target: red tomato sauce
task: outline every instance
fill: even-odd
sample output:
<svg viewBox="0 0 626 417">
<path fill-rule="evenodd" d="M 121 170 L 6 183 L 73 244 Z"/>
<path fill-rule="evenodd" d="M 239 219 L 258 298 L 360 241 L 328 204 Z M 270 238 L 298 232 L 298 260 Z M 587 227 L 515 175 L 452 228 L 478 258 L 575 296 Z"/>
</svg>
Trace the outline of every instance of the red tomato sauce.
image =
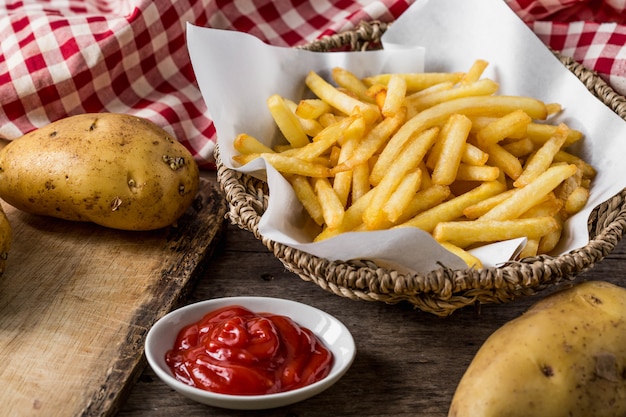
<svg viewBox="0 0 626 417">
<path fill-rule="evenodd" d="M 178 380 L 195 387 L 218 393 L 238 395 L 257 395 L 288 391 L 309 385 L 325 377 L 329 373 L 333 360 L 332 354 L 310 330 L 300 326 L 288 317 L 266 313 L 255 313 L 241 306 L 230 306 L 208 313 L 199 321 L 183 328 L 178 335 L 173 348 L 166 353 L 166 362 Z"/>
</svg>

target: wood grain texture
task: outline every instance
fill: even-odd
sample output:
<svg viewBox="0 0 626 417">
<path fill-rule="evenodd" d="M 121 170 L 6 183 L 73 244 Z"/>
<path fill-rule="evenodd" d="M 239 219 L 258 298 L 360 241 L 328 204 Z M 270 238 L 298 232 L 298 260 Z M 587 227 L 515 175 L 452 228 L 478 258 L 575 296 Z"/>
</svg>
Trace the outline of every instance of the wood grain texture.
<svg viewBox="0 0 626 417">
<path fill-rule="evenodd" d="M 521 298 L 510 303 L 485 305 L 478 309 L 470 307 L 459 310 L 446 319 L 416 310 L 407 304 L 388 305 L 377 302 L 355 301 L 334 295 L 286 271 L 280 262 L 248 232 L 229 224 L 222 243 L 211 261 L 207 273 L 197 282 L 186 303 L 226 296 L 266 296 L 288 298 L 317 307 L 339 318 L 352 331 L 357 347 L 357 356 L 348 373 L 329 390 L 311 399 L 283 408 L 253 412 L 227 410 L 205 406 L 186 399 L 163 384 L 148 367 L 141 375 L 118 413 L 117 417 L 169 417 L 173 416 L 198 417 L 244 417 L 248 416 L 275 417 L 359 416 L 364 417 L 398 416 L 415 417 L 445 417 L 456 386 L 476 351 L 491 333 L 506 322 L 521 314 L 533 303 L 556 289 L 551 288 L 531 297 Z M 611 254 L 591 270 L 579 276 L 577 280 L 599 279 L 626 286 L 626 242 L 622 241 Z"/>
<path fill-rule="evenodd" d="M 222 232 L 226 207 L 222 196 L 211 181 L 202 180 L 200 193 L 194 204 L 174 227 L 146 232 L 119 231 L 85 223 L 77 223 L 30 215 L 2 203 L 14 231 L 14 239 L 5 273 L 0 279 L 0 357 L 3 365 L 0 369 L 0 401 L 3 416 L 104 416 L 114 414 L 120 401 L 143 368 L 143 344 L 147 330 L 160 317 L 177 305 L 197 277 L 204 274 L 207 262 Z"/>
</svg>

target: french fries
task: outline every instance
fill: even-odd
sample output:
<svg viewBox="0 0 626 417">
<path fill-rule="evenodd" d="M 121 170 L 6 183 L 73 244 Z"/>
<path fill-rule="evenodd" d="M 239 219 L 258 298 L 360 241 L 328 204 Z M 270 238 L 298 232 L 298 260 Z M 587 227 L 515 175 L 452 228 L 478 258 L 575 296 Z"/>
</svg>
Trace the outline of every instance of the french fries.
<svg viewBox="0 0 626 417">
<path fill-rule="evenodd" d="M 560 103 L 546 103 L 531 97 L 497 95 L 498 84 L 482 75 L 488 62 L 477 59 L 467 72 L 382 74 L 361 78 L 343 68 L 334 68 L 329 82 L 311 70 L 304 82 L 315 96 L 296 103 L 274 94 L 267 100 L 270 111 L 286 143 L 272 148 L 244 132 L 234 139 L 234 148 L 240 153 L 232 159 L 242 165 L 256 158 L 263 158 L 289 180 L 301 204 L 322 230 L 313 240 L 320 241 L 346 232 L 415 227 L 430 233 L 445 248 L 474 268 L 482 268 L 482 262 L 467 251 L 478 245 L 521 237 L 528 238 L 520 256 L 527 257 L 550 252 L 558 244 L 565 220 L 584 208 L 589 197 L 589 187 L 596 173 L 594 167 L 566 149 L 583 138 L 582 133 L 564 124 L 554 124 L 547 121 L 549 116 L 562 111 Z"/>
<path fill-rule="evenodd" d="M 267 105 L 274 120 L 282 133 L 292 146 L 297 147 L 303 146 L 308 143 L 308 137 L 305 132 L 303 126 L 301 125 L 294 112 L 292 112 L 284 98 L 278 95 L 274 94 L 267 99 Z"/>
<path fill-rule="evenodd" d="M 538 239 L 545 235 L 554 231 L 558 228 L 557 221 L 552 217 L 546 216 L 541 217 L 506 220 L 487 220 L 465 221 L 442 222 L 438 223 L 433 232 L 434 239 L 445 242 L 450 242 L 461 248 L 465 248 L 471 244 L 497 241 L 522 237 L 527 237 L 530 239 Z"/>
</svg>

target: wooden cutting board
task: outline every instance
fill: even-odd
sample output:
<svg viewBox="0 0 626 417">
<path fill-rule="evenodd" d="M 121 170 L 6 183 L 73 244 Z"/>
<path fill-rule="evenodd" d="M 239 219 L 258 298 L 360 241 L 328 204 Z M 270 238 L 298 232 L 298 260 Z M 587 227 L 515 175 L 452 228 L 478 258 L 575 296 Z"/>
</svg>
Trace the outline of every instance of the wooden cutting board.
<svg viewBox="0 0 626 417">
<path fill-rule="evenodd" d="M 226 204 L 213 182 L 203 178 L 197 202 L 179 221 L 177 227 L 147 232 L 128 232 L 109 229 L 90 224 L 76 223 L 30 215 L 2 203 L 13 228 L 14 239 L 5 272 L 0 279 L 0 395 L 1 414 L 8 416 L 106 416 L 115 412 L 118 404 L 143 368 L 143 345 L 147 331 L 155 321 L 176 306 L 196 278 L 202 274 L 223 227 Z"/>
</svg>

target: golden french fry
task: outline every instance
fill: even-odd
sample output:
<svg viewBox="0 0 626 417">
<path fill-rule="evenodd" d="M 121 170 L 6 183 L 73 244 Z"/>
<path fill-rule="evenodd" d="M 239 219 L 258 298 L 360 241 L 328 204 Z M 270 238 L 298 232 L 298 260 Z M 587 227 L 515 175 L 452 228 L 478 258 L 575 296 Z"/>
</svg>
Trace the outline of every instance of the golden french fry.
<svg viewBox="0 0 626 417">
<path fill-rule="evenodd" d="M 472 121 L 472 128 L 471 133 L 475 134 L 479 131 L 483 129 L 491 123 L 494 122 L 498 119 L 497 117 L 487 116 L 469 116 Z"/>
<path fill-rule="evenodd" d="M 544 217 L 530 218 L 507 220 L 480 220 L 445 222 L 440 222 L 433 230 L 433 236 L 436 240 L 450 242 L 462 248 L 466 248 L 471 245 L 478 243 L 485 243 L 501 241 L 524 237 L 531 239 L 539 239 L 544 235 L 557 229 L 558 225 L 555 219 L 549 215 Z"/>
<path fill-rule="evenodd" d="M 339 235 L 339 234 L 347 232 L 351 230 L 340 230 L 339 228 L 331 229 L 325 227 L 318 235 L 313 238 L 313 242 L 319 242 L 330 238 Z M 345 218 L 345 213 L 344 216 Z"/>
<path fill-rule="evenodd" d="M 419 91 L 437 84 L 439 84 L 447 82 L 456 83 L 460 81 L 464 74 L 460 72 L 453 73 L 405 73 L 397 74 L 405 80 L 407 86 L 407 90 L 412 92 Z M 369 86 L 378 84 L 387 85 L 390 79 L 393 74 L 380 74 L 364 78 L 363 81 Z"/>
<path fill-rule="evenodd" d="M 286 156 L 280 153 L 264 153 L 259 155 L 262 157 L 279 172 L 290 174 L 296 174 L 316 178 L 327 178 L 331 176 L 330 168 L 321 164 L 307 161 L 297 158 L 289 156 Z"/>
<path fill-rule="evenodd" d="M 320 140 L 306 144 L 307 145 L 287 151 L 283 152 L 283 154 L 306 161 L 310 161 L 324 154 L 328 151 L 336 144 L 337 138 L 329 135 Z"/>
<path fill-rule="evenodd" d="M 375 164 L 378 158 L 378 154 L 376 154 L 372 156 L 373 157 L 369 159 L 367 163 L 369 167 L 370 171 L 372 171 L 371 170 Z"/>
<path fill-rule="evenodd" d="M 437 94 L 443 91 L 452 89 L 456 85 L 452 82 L 441 82 L 443 83 L 436 84 L 415 92 L 406 95 L 405 100 L 414 100 L 418 101 L 422 100 L 429 95 L 433 94 Z"/>
<path fill-rule="evenodd" d="M 536 256 L 538 253 L 538 251 L 540 239 L 527 239 L 526 243 L 520 252 L 518 256 L 519 259 L 522 259 Z"/>
<path fill-rule="evenodd" d="M 465 193 L 455 197 L 420 213 L 403 223 L 395 227 L 417 227 L 430 233 L 438 223 L 451 221 L 460 218 L 463 214 L 464 209 L 484 199 L 502 192 L 506 189 L 505 185 L 498 181 L 494 181 L 484 183 L 473 189 Z"/>
<path fill-rule="evenodd" d="M 479 166 L 483 165 L 488 162 L 489 155 L 474 145 L 466 141 L 462 154 L 461 161 L 462 162 L 469 165 L 474 165 Z"/>
<path fill-rule="evenodd" d="M 551 232 L 546 234 L 540 238 L 538 247 L 537 252 L 541 254 L 546 254 L 552 251 L 558 244 L 561 238 L 563 227 L 563 218 L 558 214 L 553 217 L 557 223 L 558 227 L 557 229 Z"/>
<path fill-rule="evenodd" d="M 312 137 L 318 134 L 323 128 L 321 124 L 316 120 L 304 118 L 300 116 L 296 113 L 297 107 L 298 106 L 294 101 L 284 98 L 285 103 L 289 108 L 296 116 L 302 128 L 307 136 Z"/>
<path fill-rule="evenodd" d="M 346 69 L 339 67 L 334 67 L 331 71 L 331 75 L 334 81 L 341 87 L 349 91 L 360 100 L 367 102 L 372 100 L 367 93 L 368 86 L 358 77 L 352 72 Z"/>
<path fill-rule="evenodd" d="M 457 178 L 457 174 L 468 135 L 471 128 L 471 120 L 464 115 L 456 114 L 452 114 L 442 128 L 439 141 L 440 147 L 437 158 L 431 177 L 432 183 L 443 185 L 449 185 Z"/>
<path fill-rule="evenodd" d="M 363 195 L 361 199 L 356 200 L 345 210 L 341 224 L 334 228 L 325 228 L 313 241 L 320 241 L 355 229 L 363 223 L 362 218 L 364 211 L 369 204 L 373 195 L 373 190 L 371 190 Z"/>
<path fill-rule="evenodd" d="M 460 81 L 461 84 L 469 84 L 474 82 L 480 79 L 480 78 L 484 72 L 488 65 L 488 61 L 480 59 L 475 60 L 470 68 Z"/>
<path fill-rule="evenodd" d="M 381 153 L 371 175 L 375 182 L 379 181 L 395 160 L 406 142 L 414 135 L 444 122 L 451 114 L 458 113 L 468 116 L 502 116 L 521 108 L 534 119 L 544 119 L 547 114 L 544 103 L 533 98 L 518 96 L 478 96 L 476 97 L 466 97 L 447 101 L 426 109 L 404 123 L 400 128 L 391 138 Z"/>
<path fill-rule="evenodd" d="M 582 210 L 588 201 L 590 192 L 586 187 L 579 186 L 570 194 L 565 202 L 564 209 L 567 214 L 570 215 L 577 213 Z"/>
<path fill-rule="evenodd" d="M 499 144 L 493 144 L 488 148 L 487 152 L 489 155 L 488 163 L 499 168 L 504 173 L 510 178 L 516 180 L 523 171 L 523 166 L 519 159 L 507 151 Z"/>
<path fill-rule="evenodd" d="M 334 169 L 334 172 L 351 169 L 358 165 L 360 165 L 369 160 L 388 140 L 397 130 L 405 120 L 405 110 L 402 108 L 391 117 L 386 118 L 372 128 L 366 135 L 361 142 L 359 146 L 348 159 L 344 161 Z"/>
<path fill-rule="evenodd" d="M 345 128 L 343 132 L 338 138 L 338 142 L 342 147 L 348 144 L 352 148 L 353 145 L 360 142 L 363 138 L 368 128 L 365 119 L 357 112 L 349 117 L 350 122 Z M 355 150 L 351 149 L 351 151 L 343 155 L 341 162 L 343 162 L 349 158 Z M 350 144 L 351 140 L 355 143 Z"/>
<path fill-rule="evenodd" d="M 350 194 L 351 194 L 352 172 L 350 171 L 344 171 L 346 172 L 341 172 L 335 175 L 332 186 L 340 201 L 343 207 L 347 207 Z"/>
<path fill-rule="evenodd" d="M 382 210 L 389 221 L 395 222 L 402 214 L 411 201 L 413 197 L 420 188 L 422 171 L 420 169 L 416 169 L 406 174 L 384 204 Z"/>
<path fill-rule="evenodd" d="M 334 146 L 338 138 L 333 135 L 329 134 L 318 140 L 307 144 L 301 147 L 282 152 L 285 155 L 303 160 L 310 161 L 324 154 Z M 333 126 L 326 128 L 329 129 Z M 339 133 L 337 129 L 336 133 Z"/>
<path fill-rule="evenodd" d="M 520 188 L 507 199 L 496 206 L 479 218 L 479 220 L 505 220 L 517 218 L 544 198 L 562 182 L 567 178 L 575 174 L 577 170 L 576 165 L 558 165 L 550 168 L 540 175 L 533 181 L 524 187 Z"/>
<path fill-rule="evenodd" d="M 564 162 L 570 164 L 576 164 L 582 171 L 583 177 L 590 178 L 594 178 L 597 173 L 594 167 L 589 164 L 579 157 L 565 151 L 561 150 L 555 155 L 554 160 L 556 162 Z"/>
<path fill-rule="evenodd" d="M 313 187 L 308 178 L 300 175 L 287 175 L 286 178 L 292 186 L 297 197 L 310 216 L 318 225 L 322 226 L 324 223 L 323 211 Z"/>
<path fill-rule="evenodd" d="M 432 181 L 430 175 L 430 174 L 424 161 L 422 160 L 418 166 L 422 171 L 422 175 L 421 188 L 422 190 L 431 186 L 432 185 Z M 431 150 L 432 152 L 432 147 Z"/>
<path fill-rule="evenodd" d="M 423 161 L 427 168 L 432 171 L 435 167 L 440 155 L 442 146 L 442 141 L 438 139 L 433 145 L 426 156 L 425 160 Z M 441 130 L 440 133 L 441 136 Z"/>
<path fill-rule="evenodd" d="M 425 163 L 427 168 L 434 171 L 437 165 L 442 158 L 441 154 L 446 141 L 450 140 L 445 138 L 447 137 L 451 131 L 455 137 L 453 138 L 459 140 L 462 136 L 458 128 L 467 126 L 467 121 L 463 120 L 464 116 L 460 114 L 453 114 L 444 123 L 440 132 L 440 136 L 431 149 L 428 154 Z M 456 154 L 451 162 L 456 163 L 457 157 Z M 462 124 L 456 127 L 454 123 L 460 123 Z M 467 140 L 467 135 L 462 139 L 463 141 Z M 456 145 L 460 145 L 457 142 Z M 444 160 L 443 163 L 447 163 Z M 470 126 L 471 128 L 471 121 Z"/>
<path fill-rule="evenodd" d="M 557 125 L 542 123 L 532 122 L 527 125 L 525 132 L 510 132 L 508 137 L 515 139 L 520 139 L 527 138 L 531 140 L 536 148 L 540 147 L 544 143 L 553 135 L 557 128 Z M 490 123 L 495 121 L 498 118 L 487 116 L 476 116 L 471 117 L 473 124 L 472 133 L 476 133 L 485 127 Z M 564 147 L 569 146 L 581 139 L 583 136 L 582 132 L 570 128 Z M 550 114 L 547 111 L 547 103 L 546 106 L 546 116 Z"/>
<path fill-rule="evenodd" d="M 532 120 L 530 116 L 524 111 L 519 109 L 493 121 L 476 133 L 478 146 L 484 150 L 488 149 L 491 145 L 496 144 L 508 137 L 521 135 L 525 134 L 528 125 Z"/>
<path fill-rule="evenodd" d="M 301 118 L 299 118 L 300 123 L 306 135 L 310 137 L 313 137 L 317 135 L 322 131 L 324 127 L 319 121 Z"/>
<path fill-rule="evenodd" d="M 363 118 L 359 117 L 345 129 L 344 134 L 343 144 L 340 149 L 335 166 L 344 162 L 358 149 L 362 136 L 365 130 L 365 124 Z M 334 178 L 333 187 L 344 207 L 346 207 L 351 193 L 352 185 L 353 173 L 351 170 L 336 173 Z"/>
<path fill-rule="evenodd" d="M 546 105 L 548 112 L 549 115 L 553 115 L 561 112 L 562 110 L 562 106 L 558 103 L 547 103 Z"/>
<path fill-rule="evenodd" d="M 366 93 L 375 104 L 381 109 L 384 102 L 387 88 L 386 85 L 380 84 L 374 84 L 369 86 Z"/>
<path fill-rule="evenodd" d="M 563 207 L 563 201 L 557 198 L 553 194 L 529 209 L 519 216 L 522 218 L 537 217 L 550 216 L 556 216 Z"/>
<path fill-rule="evenodd" d="M 439 131 L 439 128 L 432 128 L 411 139 L 406 145 L 396 161 L 385 174 L 374 189 L 374 195 L 370 204 L 365 211 L 363 217 L 364 223 L 371 229 L 377 229 L 384 221 L 385 217 L 382 209 L 384 205 L 405 175 L 416 168 L 428 150 L 434 142 Z"/>
<path fill-rule="evenodd" d="M 326 113 L 330 113 L 332 109 L 330 105 L 324 101 L 320 99 L 303 99 L 298 102 L 295 112 L 297 115 L 304 119 L 314 120 Z"/>
<path fill-rule="evenodd" d="M 328 178 L 314 178 L 314 188 L 321 207 L 325 224 L 331 229 L 339 226 L 343 220 L 345 209 L 331 185 Z"/>
<path fill-rule="evenodd" d="M 569 177 L 562 182 L 555 190 L 555 197 L 565 202 L 573 191 L 581 185 L 583 176 L 582 170 L 578 169 L 575 174 Z"/>
<path fill-rule="evenodd" d="M 346 115 L 350 115 L 358 108 L 367 122 L 372 123 L 379 119 L 380 115 L 378 107 L 369 103 L 364 102 L 354 98 L 340 91 L 313 71 L 310 71 L 305 79 L 305 83 L 316 96 L 322 99 L 335 109 L 337 109 Z"/>
<path fill-rule="evenodd" d="M 495 181 L 499 178 L 500 174 L 500 170 L 498 167 L 486 165 L 479 166 L 473 165 L 469 165 L 461 163 L 458 167 L 456 174 L 455 180 L 460 181 L 477 181 L 482 182 Z"/>
<path fill-rule="evenodd" d="M 329 156 L 328 157 L 330 166 L 336 166 L 338 162 L 340 154 L 342 148 L 337 145 L 332 145 L 329 151 L 327 152 Z"/>
<path fill-rule="evenodd" d="M 591 179 L 586 177 L 583 177 L 581 181 L 581 186 L 586 188 L 589 189 L 591 185 Z"/>
<path fill-rule="evenodd" d="M 311 139 L 312 143 L 329 140 L 334 143 L 335 142 L 339 143 L 343 142 L 344 136 L 352 124 L 356 122 L 360 119 L 360 115 L 356 114 L 347 117 L 341 118 L 336 119 L 334 123 L 332 123 L 327 126 L 323 128 L 324 129 Z"/>
<path fill-rule="evenodd" d="M 324 113 L 318 117 L 318 120 L 324 129 L 325 128 L 338 122 L 343 118 L 341 117 L 340 117 L 331 112 L 326 112 L 328 113 Z"/>
<path fill-rule="evenodd" d="M 293 147 L 289 144 L 280 144 L 274 146 L 273 151 L 276 152 L 282 153 L 284 152 L 287 154 L 292 152 L 299 148 L 295 148 Z"/>
<path fill-rule="evenodd" d="M 516 187 L 522 187 L 527 185 L 548 168 L 552 164 L 554 157 L 564 144 L 568 134 L 569 128 L 564 124 L 560 124 L 552 137 L 541 146 L 528 160 L 523 171 L 513 184 Z"/>
<path fill-rule="evenodd" d="M 323 166 L 330 168 L 331 166 L 331 162 L 329 157 L 327 156 L 322 155 L 322 156 L 317 157 L 310 160 L 310 162 Z M 331 177 L 332 175 L 332 171 L 330 175 Z"/>
<path fill-rule="evenodd" d="M 463 214 L 467 219 L 474 220 L 480 217 L 486 213 L 494 207 L 505 200 L 509 197 L 516 192 L 516 189 L 507 189 L 507 190 L 484 199 L 478 202 L 467 207 L 463 210 Z"/>
<path fill-rule="evenodd" d="M 413 197 L 401 215 L 396 221 L 399 223 L 404 223 L 419 213 L 429 209 L 445 201 L 451 194 L 449 186 L 438 185 L 434 184 L 435 185 L 430 185 L 419 190 Z M 423 185 L 426 175 L 422 174 L 422 185 Z M 423 174 L 425 171 L 421 169 Z"/>
<path fill-rule="evenodd" d="M 242 154 L 234 155 L 232 158 L 233 161 L 242 166 L 260 157 L 262 155 L 259 153 L 251 153 L 249 154 Z"/>
<path fill-rule="evenodd" d="M 380 110 L 383 107 L 386 100 L 387 94 L 387 88 L 385 87 L 383 88 L 377 89 L 374 93 L 373 89 L 368 93 L 373 96 L 374 101 Z"/>
<path fill-rule="evenodd" d="M 328 149 L 328 144 L 329 143 L 320 142 L 317 146 L 308 148 L 308 145 L 301 148 L 287 148 L 279 151 L 275 148 L 275 153 L 280 157 L 287 157 L 304 162 L 320 165 L 327 167 L 331 167 L 330 153 L 329 149 L 332 148 L 332 143 Z M 319 152 L 324 152 L 326 149 L 326 153 L 318 155 Z M 260 156 L 262 154 L 256 154 Z M 323 144 L 324 146 L 320 149 Z"/>
<path fill-rule="evenodd" d="M 340 120 L 333 124 L 323 129 L 319 134 L 314 137 L 312 141 L 301 147 L 288 151 L 288 155 L 297 158 L 308 161 L 315 159 L 329 150 L 339 141 L 343 139 L 344 132 L 352 122 L 356 116 L 352 116 Z"/>
<path fill-rule="evenodd" d="M 395 74 L 390 77 L 385 96 L 385 99 L 381 108 L 381 112 L 384 117 L 392 117 L 399 112 L 403 104 L 406 92 L 406 82 L 403 78 L 396 74 Z"/>
<path fill-rule="evenodd" d="M 521 158 L 526 156 L 532 153 L 535 149 L 535 144 L 530 139 L 526 137 L 526 138 L 514 140 L 505 144 L 501 145 L 505 150 L 517 158 Z"/>
<path fill-rule="evenodd" d="M 416 96 L 412 95 L 407 97 L 404 103 L 408 110 L 410 116 L 414 115 L 424 109 L 443 102 L 464 97 L 477 96 L 486 96 L 494 94 L 498 89 L 498 85 L 495 81 L 488 79 L 483 79 L 467 84 L 460 85 L 454 88 L 443 90 L 422 96 Z"/>
<path fill-rule="evenodd" d="M 309 139 L 295 114 L 281 96 L 274 94 L 267 99 L 267 106 L 276 124 L 283 135 L 292 146 L 297 147 L 303 146 L 309 143 Z"/>
<path fill-rule="evenodd" d="M 558 126 L 549 124 L 535 123 L 531 123 L 527 126 L 526 135 L 534 143 L 537 148 L 539 147 L 553 136 Z M 567 147 L 580 140 L 583 136 L 582 132 L 574 129 L 569 129 L 567 138 L 563 146 Z"/>
<path fill-rule="evenodd" d="M 473 268 L 477 269 L 482 268 L 483 265 L 480 259 L 470 253 L 464 249 L 457 246 L 449 242 L 439 242 L 443 247 L 460 258 L 466 263 L 469 268 Z"/>
<path fill-rule="evenodd" d="M 272 149 L 262 143 L 254 137 L 244 133 L 237 135 L 233 143 L 234 149 L 243 154 L 264 153 L 268 152 L 270 153 L 274 152 Z"/>
<path fill-rule="evenodd" d="M 368 162 L 365 162 L 356 166 L 352 169 L 352 179 L 351 200 L 356 201 L 370 191 L 371 187 L 369 180 L 370 171 Z"/>
</svg>

